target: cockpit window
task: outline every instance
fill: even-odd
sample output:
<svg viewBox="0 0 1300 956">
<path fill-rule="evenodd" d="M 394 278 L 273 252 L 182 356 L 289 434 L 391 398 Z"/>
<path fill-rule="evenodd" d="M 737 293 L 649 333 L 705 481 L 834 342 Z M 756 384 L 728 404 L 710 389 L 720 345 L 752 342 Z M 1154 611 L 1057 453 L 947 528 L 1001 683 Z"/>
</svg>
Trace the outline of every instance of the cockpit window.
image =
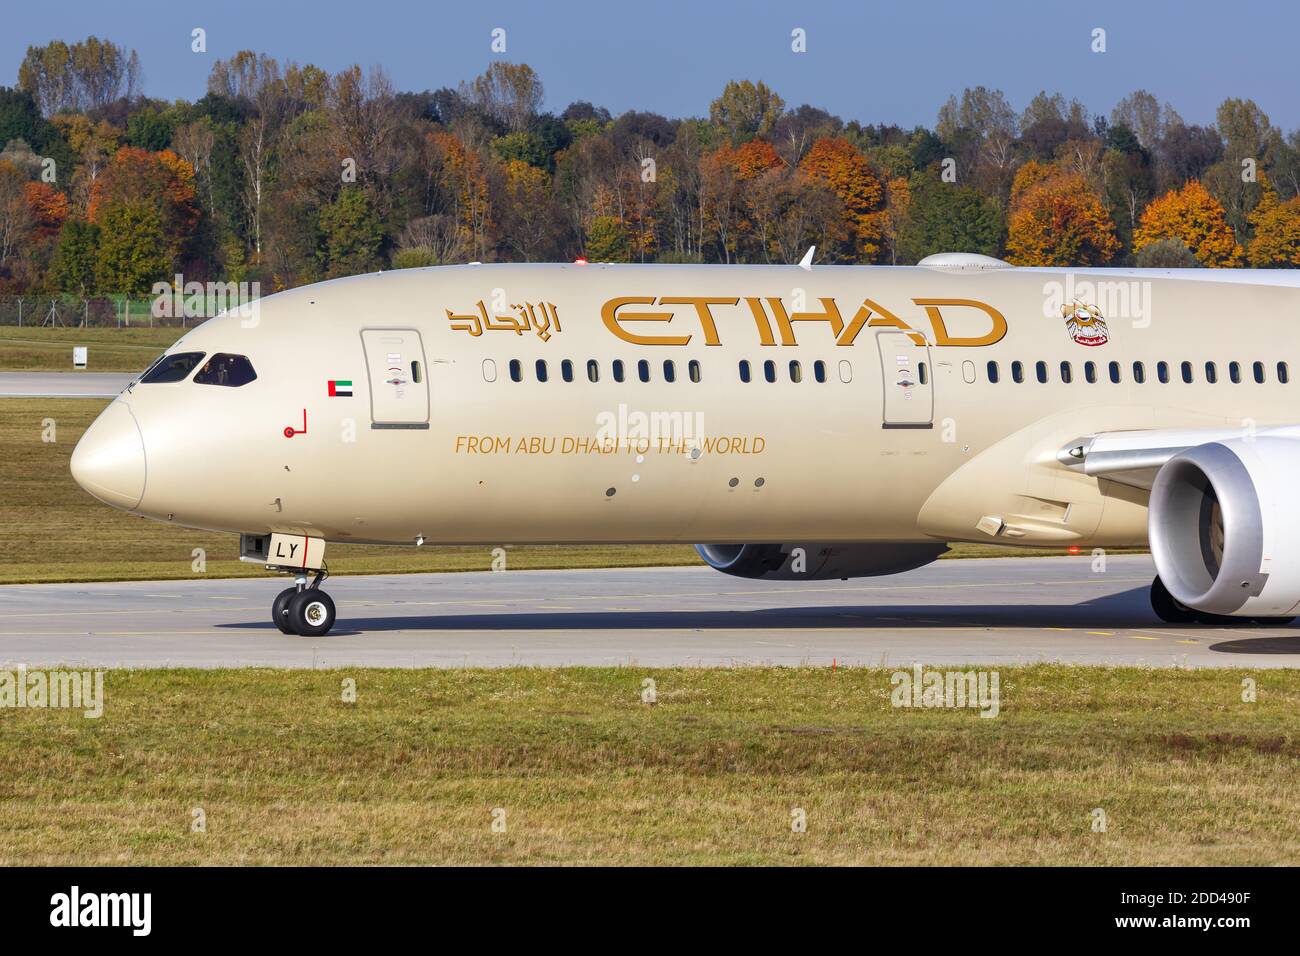
<svg viewBox="0 0 1300 956">
<path fill-rule="evenodd" d="M 194 377 L 194 383 L 199 384 L 239 387 L 256 379 L 256 374 L 249 360 L 246 356 L 221 353 L 217 353 L 210 358 Z"/>
<path fill-rule="evenodd" d="M 205 353 L 199 352 L 184 352 L 163 356 L 139 379 L 140 383 L 145 384 L 178 382 L 184 380 L 202 359 Z"/>
</svg>

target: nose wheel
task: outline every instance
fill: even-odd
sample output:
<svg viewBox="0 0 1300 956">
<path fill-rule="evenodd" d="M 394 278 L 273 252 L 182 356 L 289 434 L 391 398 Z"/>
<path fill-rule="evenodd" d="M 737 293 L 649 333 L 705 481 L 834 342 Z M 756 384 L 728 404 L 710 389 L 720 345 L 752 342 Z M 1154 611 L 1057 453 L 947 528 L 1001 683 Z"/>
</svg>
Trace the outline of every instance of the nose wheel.
<svg viewBox="0 0 1300 956">
<path fill-rule="evenodd" d="M 280 592 L 272 603 L 272 621 L 282 633 L 303 636 L 321 636 L 329 632 L 336 620 L 336 609 L 332 598 L 318 586 L 325 575 L 322 571 L 309 586 L 302 577 L 297 584 Z"/>
</svg>

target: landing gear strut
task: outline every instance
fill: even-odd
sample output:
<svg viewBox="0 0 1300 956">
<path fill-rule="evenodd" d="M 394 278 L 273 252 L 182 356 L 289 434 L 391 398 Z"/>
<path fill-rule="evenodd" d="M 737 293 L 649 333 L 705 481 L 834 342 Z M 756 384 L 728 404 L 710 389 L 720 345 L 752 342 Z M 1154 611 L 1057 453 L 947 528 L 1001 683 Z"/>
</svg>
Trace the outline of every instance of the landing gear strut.
<svg viewBox="0 0 1300 956">
<path fill-rule="evenodd" d="M 294 586 L 281 591 L 274 600 L 272 606 L 272 621 L 282 633 L 313 637 L 325 635 L 332 627 L 336 618 L 335 604 L 328 594 L 319 588 L 328 571 L 320 569 L 309 585 L 305 576 L 298 577 Z"/>
<path fill-rule="evenodd" d="M 1173 597 L 1158 575 L 1151 584 L 1150 599 L 1153 610 L 1162 621 L 1172 624 L 1181 624 L 1194 623 L 1206 625 L 1229 625 L 1284 626 L 1294 621 L 1294 617 L 1236 617 L 1217 615 L 1198 611 L 1183 604 Z"/>
</svg>

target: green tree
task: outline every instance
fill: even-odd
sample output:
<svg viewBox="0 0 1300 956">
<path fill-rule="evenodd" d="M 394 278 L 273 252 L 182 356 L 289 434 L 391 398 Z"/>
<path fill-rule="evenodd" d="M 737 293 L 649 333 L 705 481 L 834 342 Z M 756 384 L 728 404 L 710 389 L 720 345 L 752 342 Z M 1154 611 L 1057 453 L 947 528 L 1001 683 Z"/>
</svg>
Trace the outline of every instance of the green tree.
<svg viewBox="0 0 1300 956">
<path fill-rule="evenodd" d="M 971 187 L 942 182 L 930 172 L 913 176 L 910 182 L 910 200 L 906 217 L 899 230 L 898 253 L 900 262 L 915 262 L 928 255 L 943 252 L 970 252 L 991 255 L 998 255 L 1004 232 L 1003 216 L 994 200 L 987 198 Z"/>
<path fill-rule="evenodd" d="M 719 98 L 715 99 L 710 106 L 710 123 L 728 133 L 734 145 L 746 142 L 756 136 L 766 136 L 773 128 L 784 111 L 784 100 L 761 81 L 756 83 L 746 80 L 728 82 Z"/>
<path fill-rule="evenodd" d="M 324 238 L 328 277 L 338 277 L 373 271 L 382 265 L 381 251 L 384 240 L 382 224 L 374 211 L 369 198 L 360 188 L 345 188 L 335 201 L 324 208 L 320 216 L 320 228 Z"/>
<path fill-rule="evenodd" d="M 167 279 L 171 264 L 166 245 L 160 214 L 156 207 L 146 202 L 128 202 L 112 205 L 104 211 L 99 221 L 101 226 L 95 272 L 95 285 L 99 292 L 138 295 L 149 292 L 154 282 Z"/>
<path fill-rule="evenodd" d="M 621 221 L 614 216 L 596 216 L 587 231 L 585 249 L 587 260 L 594 262 L 630 262 L 628 237 Z"/>
<path fill-rule="evenodd" d="M 64 224 L 55 252 L 51 268 L 51 276 L 57 290 L 87 295 L 95 291 L 96 269 L 99 253 L 99 227 L 81 220 L 71 219 Z"/>
</svg>

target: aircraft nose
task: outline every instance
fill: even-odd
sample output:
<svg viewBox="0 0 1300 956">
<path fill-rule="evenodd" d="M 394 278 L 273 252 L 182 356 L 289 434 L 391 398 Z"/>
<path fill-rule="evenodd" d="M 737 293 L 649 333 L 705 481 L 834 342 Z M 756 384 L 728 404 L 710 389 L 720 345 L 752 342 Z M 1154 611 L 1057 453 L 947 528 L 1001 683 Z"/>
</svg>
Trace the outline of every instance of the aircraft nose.
<svg viewBox="0 0 1300 956">
<path fill-rule="evenodd" d="M 89 427 L 76 446 L 71 457 L 70 470 L 77 483 L 94 497 L 108 504 L 128 510 L 135 508 L 141 501 L 145 489 L 146 469 L 144 446 L 140 429 L 128 405 L 120 400 L 114 400 Z"/>
</svg>

